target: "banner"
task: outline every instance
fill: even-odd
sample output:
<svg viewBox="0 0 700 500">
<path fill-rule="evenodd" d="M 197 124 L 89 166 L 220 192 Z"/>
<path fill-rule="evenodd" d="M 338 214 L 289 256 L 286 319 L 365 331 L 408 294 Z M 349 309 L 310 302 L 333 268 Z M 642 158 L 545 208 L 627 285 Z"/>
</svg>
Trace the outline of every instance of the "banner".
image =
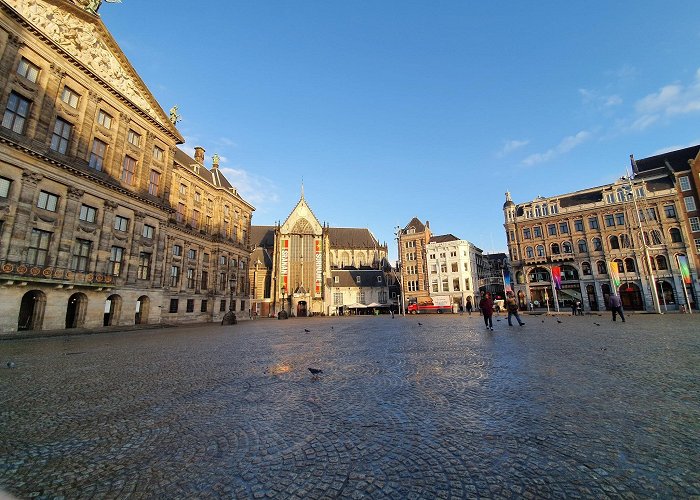
<svg viewBox="0 0 700 500">
<path fill-rule="evenodd" d="M 617 263 L 613 261 L 609 262 L 610 274 L 611 281 L 615 288 L 615 295 L 617 295 L 621 282 L 619 274 L 619 269 Z"/>
<path fill-rule="evenodd" d="M 559 266 L 554 266 L 552 269 L 552 279 L 556 290 L 561 290 L 561 271 Z"/>
<path fill-rule="evenodd" d="M 692 283 L 690 275 L 689 263 L 686 255 L 678 255 L 676 256 L 683 281 L 686 286 Z"/>
<path fill-rule="evenodd" d="M 508 269 L 504 269 L 502 273 L 503 275 L 503 279 L 504 291 L 507 295 L 508 292 L 512 292 L 511 279 L 510 272 Z"/>
<path fill-rule="evenodd" d="M 281 239 L 280 264 L 281 288 L 282 294 L 289 294 L 288 282 L 289 266 L 289 239 Z"/>
<path fill-rule="evenodd" d="M 314 242 L 315 244 L 315 293 L 318 297 L 321 293 L 322 275 L 322 261 L 321 240 L 316 238 Z"/>
</svg>

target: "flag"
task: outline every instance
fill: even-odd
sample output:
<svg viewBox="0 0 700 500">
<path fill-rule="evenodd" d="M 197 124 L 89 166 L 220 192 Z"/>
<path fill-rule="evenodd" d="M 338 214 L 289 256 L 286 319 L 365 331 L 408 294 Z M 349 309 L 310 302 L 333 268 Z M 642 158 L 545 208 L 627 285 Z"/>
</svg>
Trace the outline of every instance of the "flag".
<svg viewBox="0 0 700 500">
<path fill-rule="evenodd" d="M 616 294 L 621 284 L 621 280 L 620 280 L 618 264 L 613 261 L 609 262 L 610 272 L 610 277 L 613 284 L 616 290 Z"/>
<path fill-rule="evenodd" d="M 508 269 L 504 269 L 502 272 L 503 279 L 504 291 L 505 293 L 512 292 L 511 279 L 510 273 Z"/>
<path fill-rule="evenodd" d="M 692 283 L 691 279 L 690 274 L 689 264 L 687 256 L 683 255 L 676 255 L 678 263 L 680 269 L 684 284 L 688 285 Z"/>
<path fill-rule="evenodd" d="M 552 278 L 555 285 L 555 289 L 559 290 L 563 289 L 561 287 L 561 271 L 559 266 L 556 266 L 552 268 Z"/>
</svg>

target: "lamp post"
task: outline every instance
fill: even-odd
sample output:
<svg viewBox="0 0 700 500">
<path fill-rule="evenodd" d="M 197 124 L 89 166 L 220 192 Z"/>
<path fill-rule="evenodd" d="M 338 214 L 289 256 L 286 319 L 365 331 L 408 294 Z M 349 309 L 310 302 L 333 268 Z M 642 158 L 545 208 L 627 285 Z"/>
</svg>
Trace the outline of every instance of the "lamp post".
<svg viewBox="0 0 700 500">
<path fill-rule="evenodd" d="M 237 277 L 236 274 L 232 274 L 229 279 L 230 289 L 230 299 L 229 310 L 231 311 L 235 311 L 234 302 L 234 297 L 235 289 L 237 281 Z"/>
<path fill-rule="evenodd" d="M 400 309 L 399 314 L 403 314 L 405 317 L 404 300 L 403 271 L 401 264 L 401 230 L 400 226 L 395 226 L 396 241 L 397 239 L 398 261 L 397 269 L 399 272 L 399 284 L 400 288 L 399 293 L 399 305 Z"/>
</svg>

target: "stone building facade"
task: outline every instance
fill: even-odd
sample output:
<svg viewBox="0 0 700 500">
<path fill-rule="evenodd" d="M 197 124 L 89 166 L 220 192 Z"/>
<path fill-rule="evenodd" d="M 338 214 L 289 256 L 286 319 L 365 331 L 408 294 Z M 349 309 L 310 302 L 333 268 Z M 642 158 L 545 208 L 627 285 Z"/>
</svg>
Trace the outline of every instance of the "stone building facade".
<svg viewBox="0 0 700 500">
<path fill-rule="evenodd" d="M 430 297 L 448 297 L 451 304 L 464 307 L 468 301 L 473 305 L 478 303 L 478 288 L 477 255 L 482 252 L 474 245 L 468 241 L 462 240 L 451 234 L 431 236 L 430 241 L 426 247 L 428 280 L 430 285 Z"/>
<path fill-rule="evenodd" d="M 397 232 L 400 279 L 403 307 L 406 308 L 411 300 L 421 301 L 430 297 L 430 287 L 428 273 L 427 246 L 431 238 L 431 233 L 429 221 L 424 224 L 415 216 L 404 228 L 399 228 Z"/>
<path fill-rule="evenodd" d="M 687 229 L 685 212 L 680 208 L 674 175 L 667 171 L 638 172 L 633 178 L 623 177 L 610 184 L 552 197 L 540 197 L 530 202 L 515 204 L 508 193 L 503 207 L 507 240 L 514 279 L 514 288 L 522 308 L 531 302 L 536 306 L 565 307 L 580 299 L 586 310 L 605 310 L 609 294 L 619 294 L 626 309 L 654 311 L 677 309 L 684 303 L 685 293 L 678 265 L 678 256 L 687 256 L 692 249 Z M 552 275 L 553 268 L 559 268 L 561 275 L 561 290 L 555 290 Z M 696 301 L 697 287 L 693 284 L 686 289 L 692 303 Z M 615 284 L 613 261 L 619 270 L 620 285 Z M 697 267 L 692 263 L 691 273 L 697 283 Z"/>
<path fill-rule="evenodd" d="M 0 104 L 3 114 L 0 132 L 0 297 L 4 314 L 0 318 L 0 331 L 38 330 L 208 319 L 217 320 L 213 296 L 195 306 L 188 281 L 183 295 L 182 282 L 172 287 L 170 251 L 178 238 L 185 253 L 192 247 L 199 256 L 220 254 L 221 244 L 247 266 L 247 244 L 240 241 L 215 241 L 214 234 L 177 222 L 178 179 L 185 179 L 213 196 L 216 203 L 227 198 L 245 214 L 249 225 L 252 208 L 227 186 L 214 186 L 192 168 L 198 161 L 178 161 L 178 147 L 183 141 L 172 116 L 166 115 L 87 2 L 58 0 L 0 0 Z M 203 265 L 193 265 L 195 282 L 202 283 Z M 167 313 L 181 296 L 186 302 L 173 313 Z M 206 222 L 207 208 L 200 215 Z M 212 228 L 216 210 L 212 207 Z M 192 310 L 190 317 L 180 312 Z"/>
</svg>

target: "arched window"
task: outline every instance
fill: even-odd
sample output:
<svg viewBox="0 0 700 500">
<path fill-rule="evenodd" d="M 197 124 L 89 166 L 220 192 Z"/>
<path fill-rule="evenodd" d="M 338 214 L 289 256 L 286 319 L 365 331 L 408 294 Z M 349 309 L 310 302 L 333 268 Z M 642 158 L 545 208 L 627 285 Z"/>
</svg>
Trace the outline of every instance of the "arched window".
<svg viewBox="0 0 700 500">
<path fill-rule="evenodd" d="M 596 264 L 597 268 L 597 272 L 600 274 L 607 274 L 607 267 L 605 261 L 597 261 Z"/>
<path fill-rule="evenodd" d="M 568 254 L 572 254 L 573 252 L 573 250 L 571 242 L 566 241 L 562 243 L 562 249 L 563 253 Z"/>
<path fill-rule="evenodd" d="M 660 231 L 656 230 L 651 230 L 651 235 L 652 245 L 660 245 L 662 242 L 661 234 Z"/>
<path fill-rule="evenodd" d="M 619 249 L 620 247 L 618 237 L 614 235 L 611 235 L 609 239 L 610 248 L 613 249 Z"/>
<path fill-rule="evenodd" d="M 526 249 L 526 254 L 527 258 L 534 258 L 534 252 L 533 247 L 528 246 Z"/>
<path fill-rule="evenodd" d="M 578 280 L 579 276 L 578 271 L 573 267 L 569 265 L 564 265 L 560 267 L 562 280 L 567 281 Z"/>
<path fill-rule="evenodd" d="M 635 272 L 636 270 L 636 265 L 634 259 L 630 258 L 626 258 L 628 259 L 625 259 L 625 264 L 626 272 Z"/>
<path fill-rule="evenodd" d="M 615 259 L 613 262 L 617 264 L 619 274 L 620 273 L 624 273 L 625 271 L 625 269 L 623 261 L 620 259 Z"/>
<path fill-rule="evenodd" d="M 536 250 L 538 258 L 539 257 L 544 257 L 545 255 L 544 246 L 542 245 L 537 245 Z"/>
<path fill-rule="evenodd" d="M 552 243 L 551 246 L 551 251 L 552 255 L 557 255 L 561 253 L 560 251 L 560 247 L 558 243 Z"/>
<path fill-rule="evenodd" d="M 594 251 L 601 251 L 603 250 L 602 246 L 602 242 L 600 238 L 596 237 L 592 239 L 592 242 Z"/>
<path fill-rule="evenodd" d="M 578 252 L 581 253 L 585 253 L 588 251 L 587 246 L 587 241 L 582 239 L 578 241 Z"/>
<path fill-rule="evenodd" d="M 674 243 L 682 242 L 681 231 L 677 228 L 672 228 L 671 227 L 670 232 L 671 241 Z"/>
<path fill-rule="evenodd" d="M 581 266 L 582 266 L 583 275 L 592 275 L 592 271 L 590 263 L 586 262 L 582 262 Z"/>
<path fill-rule="evenodd" d="M 667 260 L 664 255 L 660 255 L 653 259 L 656 263 L 656 268 L 659 270 L 666 270 L 668 269 L 668 265 Z"/>
<path fill-rule="evenodd" d="M 549 272 L 544 268 L 540 267 L 536 267 L 531 270 L 528 275 L 529 282 L 548 282 L 550 279 Z"/>
<path fill-rule="evenodd" d="M 629 248 L 631 247 L 629 235 L 625 233 L 621 234 L 620 234 L 619 238 L 620 244 L 622 248 Z"/>
</svg>

